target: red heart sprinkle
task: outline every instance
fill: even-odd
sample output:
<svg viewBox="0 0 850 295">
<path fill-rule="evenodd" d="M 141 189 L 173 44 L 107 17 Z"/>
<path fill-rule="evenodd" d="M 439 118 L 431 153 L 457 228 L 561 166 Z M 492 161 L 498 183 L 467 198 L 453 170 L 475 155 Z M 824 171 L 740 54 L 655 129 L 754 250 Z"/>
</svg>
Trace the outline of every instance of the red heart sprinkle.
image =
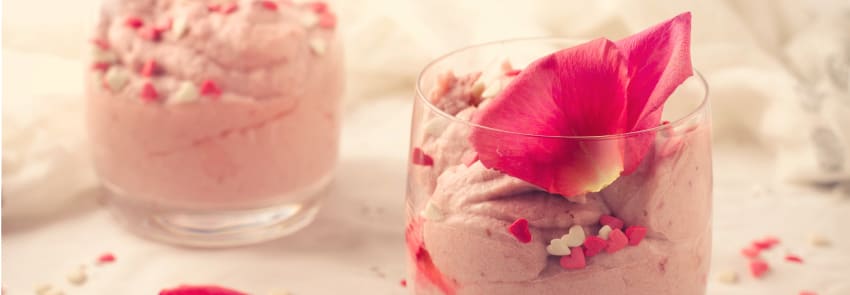
<svg viewBox="0 0 850 295">
<path fill-rule="evenodd" d="M 610 215 L 602 215 L 599 220 L 599 223 L 603 225 L 607 225 L 613 229 L 622 229 L 624 225 L 624 223 L 621 219 L 614 217 Z"/>
<path fill-rule="evenodd" d="M 154 75 L 157 69 L 157 65 L 155 61 L 152 59 L 144 63 L 143 67 L 142 67 L 140 72 L 142 76 L 146 77 L 150 77 Z"/>
<path fill-rule="evenodd" d="M 130 16 L 132 17 L 128 17 L 125 21 L 125 25 L 134 29 L 137 29 L 143 26 L 144 22 L 140 18 Z"/>
<path fill-rule="evenodd" d="M 751 273 L 755 278 L 761 278 L 769 269 L 769 267 L 767 263 L 761 260 L 755 259 L 757 260 L 752 260 L 749 265 Z"/>
<path fill-rule="evenodd" d="M 176 288 L 169 289 L 165 289 L 160 291 L 159 295 L 247 295 L 247 293 L 212 285 L 204 286 L 195 286 L 183 285 Z"/>
<path fill-rule="evenodd" d="M 161 31 L 158 30 L 154 27 L 146 27 L 138 29 L 138 32 L 142 38 L 154 42 L 159 40 L 161 36 Z"/>
<path fill-rule="evenodd" d="M 529 224 L 527 220 L 523 218 L 519 218 L 512 223 L 508 228 L 508 230 L 516 239 L 522 243 L 530 243 L 532 240 L 532 236 L 529 229 Z"/>
<path fill-rule="evenodd" d="M 217 12 L 221 10 L 221 5 L 219 4 L 209 4 L 207 7 L 209 12 Z"/>
<path fill-rule="evenodd" d="M 597 236 L 587 236 L 583 245 L 585 251 L 584 252 L 585 256 L 589 257 L 593 257 L 599 253 L 607 247 L 607 241 Z"/>
<path fill-rule="evenodd" d="M 407 285 L 407 281 L 404 279 L 403 278 L 400 282 L 400 283 L 402 287 L 406 287 Z"/>
<path fill-rule="evenodd" d="M 799 263 L 803 263 L 803 262 L 802 258 L 796 255 L 791 254 L 787 254 L 785 257 L 785 260 L 790 262 Z"/>
<path fill-rule="evenodd" d="M 319 23 L 318 21 L 319 26 L 324 28 L 331 29 L 335 27 L 336 25 L 337 20 L 335 15 L 334 14 L 330 12 L 326 12 L 319 15 Z"/>
<path fill-rule="evenodd" d="M 798 294 L 801 295 L 816 295 L 818 294 L 812 291 L 802 291 Z"/>
<path fill-rule="evenodd" d="M 429 166 L 433 166 L 434 162 L 433 158 L 425 153 L 418 147 L 413 149 L 412 156 L 412 163 L 416 165 Z"/>
<path fill-rule="evenodd" d="M 97 258 L 97 262 L 102 264 L 105 263 L 110 263 L 115 261 L 116 260 L 115 256 L 111 253 L 108 252 L 101 255 Z"/>
<path fill-rule="evenodd" d="M 155 26 L 155 30 L 159 31 L 160 33 L 171 30 L 171 29 L 173 25 L 173 20 L 172 18 L 168 18 L 165 22 L 159 25 Z"/>
<path fill-rule="evenodd" d="M 202 96 L 209 96 L 212 98 L 218 98 L 222 93 L 222 92 L 215 82 L 211 80 L 206 80 L 202 82 L 200 91 Z"/>
<path fill-rule="evenodd" d="M 760 255 L 761 249 L 753 246 L 754 247 L 747 247 L 742 249 L 741 252 L 744 256 L 752 259 L 756 258 Z"/>
<path fill-rule="evenodd" d="M 312 10 L 314 12 L 318 14 L 322 14 L 326 12 L 328 10 L 328 6 L 325 2 L 318 1 L 318 2 L 307 3 Z"/>
<path fill-rule="evenodd" d="M 264 8 L 271 10 L 277 10 L 278 8 L 277 4 L 274 2 L 269 0 L 265 0 L 261 2 L 261 3 Z"/>
<path fill-rule="evenodd" d="M 104 50 L 109 50 L 110 48 L 110 46 L 105 40 L 97 38 L 95 38 L 91 40 L 92 44 L 96 45 L 99 49 Z"/>
<path fill-rule="evenodd" d="M 226 4 L 222 7 L 222 12 L 225 14 L 229 14 L 235 12 L 238 8 L 238 7 L 237 3 L 233 2 Z"/>
<path fill-rule="evenodd" d="M 629 240 L 629 245 L 634 246 L 638 245 L 642 240 L 645 236 L 647 232 L 647 228 L 640 226 L 630 226 L 626 229 L 625 233 Z"/>
<path fill-rule="evenodd" d="M 105 71 L 110 67 L 110 63 L 102 62 L 96 62 L 92 64 L 92 69 L 100 71 Z"/>
<path fill-rule="evenodd" d="M 624 248 L 628 244 L 628 239 L 624 233 L 619 229 L 615 229 L 610 232 L 609 236 L 608 243 L 606 250 L 607 253 L 614 253 Z"/>
<path fill-rule="evenodd" d="M 586 262 L 585 255 L 581 247 L 572 247 L 570 255 L 562 256 L 560 260 L 560 264 L 562 268 L 571 270 L 584 268 L 586 266 Z"/>
<path fill-rule="evenodd" d="M 762 250 L 772 249 L 771 248 L 776 245 L 780 242 L 778 238 L 769 236 L 759 240 L 753 241 L 753 245 L 758 248 Z"/>
<path fill-rule="evenodd" d="M 149 82 L 147 82 L 143 85 L 142 89 L 141 96 L 144 101 L 152 102 L 157 100 L 158 96 L 158 94 L 156 90 L 153 85 Z"/>
<path fill-rule="evenodd" d="M 505 76 L 511 77 L 512 76 L 516 76 L 520 74 L 521 72 L 521 70 L 515 69 L 516 70 L 512 70 L 505 72 Z"/>
</svg>

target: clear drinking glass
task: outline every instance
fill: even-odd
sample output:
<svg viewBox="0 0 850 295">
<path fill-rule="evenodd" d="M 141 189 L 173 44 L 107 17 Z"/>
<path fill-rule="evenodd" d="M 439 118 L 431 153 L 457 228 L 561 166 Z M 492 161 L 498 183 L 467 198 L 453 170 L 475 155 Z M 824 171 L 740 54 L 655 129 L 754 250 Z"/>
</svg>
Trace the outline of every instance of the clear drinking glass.
<svg viewBox="0 0 850 295">
<path fill-rule="evenodd" d="M 325 189 L 332 180 L 337 162 L 341 103 L 344 84 L 342 46 L 333 29 L 335 18 L 327 7 L 320 10 L 302 5 L 261 6 L 255 5 L 215 12 L 204 2 L 190 2 L 139 9 L 136 1 L 117 1 L 106 9 L 95 33 L 95 62 L 87 77 L 87 122 L 95 169 L 109 195 L 108 202 L 118 219 L 136 233 L 158 240 L 185 245 L 211 247 L 247 244 L 277 238 L 306 226 L 315 216 Z M 298 17 L 311 15 L 318 23 L 301 24 Z M 202 26 L 198 24 L 223 18 L 229 20 Z M 260 30 L 262 34 L 246 34 L 241 30 Z M 212 34 L 209 28 L 228 27 Z M 185 17 L 197 18 L 196 22 L 186 22 Z"/>
<path fill-rule="evenodd" d="M 545 55 L 578 44 L 575 40 L 546 38 L 501 41 L 460 49 L 437 59 L 425 68 L 418 79 L 413 114 L 406 203 L 407 219 L 406 240 L 410 259 L 409 268 L 413 294 L 705 294 L 711 244 L 712 176 L 710 114 L 706 81 L 697 73 L 678 88 L 665 105 L 664 119 L 669 122 L 654 128 L 616 135 L 585 137 L 563 137 L 513 133 L 473 124 L 468 120 L 477 107 L 454 104 L 445 97 L 465 93 L 450 85 L 465 87 L 477 94 L 464 74 L 495 68 L 506 59 L 520 68 Z M 653 143 L 634 173 L 621 176 L 601 191 L 568 200 L 562 196 L 547 193 L 519 179 L 485 167 L 472 156 L 468 135 L 477 128 L 508 138 L 534 137 L 567 145 L 581 145 L 591 152 L 619 146 L 631 141 L 646 140 Z M 580 269 L 566 269 L 560 265 L 559 257 L 551 255 L 545 250 L 551 240 L 561 237 L 574 225 L 580 225 L 588 237 L 599 234 L 602 214 L 617 217 L 627 225 L 638 225 L 647 228 L 646 237 L 638 244 L 613 253 L 602 253 L 586 258 L 586 266 Z M 519 243 L 507 228 L 518 218 L 527 218 L 532 239 L 528 244 Z M 586 152 L 587 163 L 605 163 L 596 153 Z M 455 74 L 447 79 L 448 70 Z"/>
</svg>

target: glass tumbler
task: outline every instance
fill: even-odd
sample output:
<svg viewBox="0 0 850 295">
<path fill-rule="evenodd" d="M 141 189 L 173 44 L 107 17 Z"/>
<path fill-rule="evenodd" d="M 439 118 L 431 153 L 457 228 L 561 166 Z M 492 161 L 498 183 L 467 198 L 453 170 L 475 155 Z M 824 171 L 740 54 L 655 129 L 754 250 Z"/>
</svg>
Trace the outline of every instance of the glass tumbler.
<svg viewBox="0 0 850 295">
<path fill-rule="evenodd" d="M 315 9 L 305 4 L 270 6 L 243 0 L 216 11 L 200 0 L 160 5 L 156 2 L 110 1 L 104 8 L 95 31 L 93 64 L 86 78 L 87 125 L 95 169 L 108 193 L 108 203 L 120 222 L 142 236 L 175 244 L 205 247 L 233 246 L 269 240 L 291 233 L 309 224 L 316 214 L 325 189 L 332 180 L 337 161 L 341 103 L 344 84 L 342 47 L 334 28 L 336 19 L 329 8 Z M 302 19 L 315 20 L 306 24 Z"/>
<path fill-rule="evenodd" d="M 595 136 L 546 136 L 511 132 L 475 124 L 469 119 L 489 101 L 476 84 L 476 72 L 488 73 L 488 69 L 507 71 L 513 66 L 521 68 L 540 57 L 577 44 L 575 40 L 547 38 L 500 41 L 461 49 L 436 59 L 423 70 L 417 82 L 413 113 L 406 204 L 406 241 L 413 294 L 705 294 L 711 247 L 712 174 L 710 112 L 705 81 L 697 72 L 677 89 L 665 104 L 664 123 L 654 128 L 615 135 Z M 606 168 L 611 152 L 637 141 L 648 142 L 644 156 L 635 170 L 621 175 L 597 192 L 573 196 L 552 194 L 510 175 L 485 167 L 477 157 L 469 138 L 474 131 L 480 136 L 498 136 L 504 143 L 532 140 L 552 146 L 574 146 L 572 158 L 584 165 L 573 177 L 590 177 Z M 554 240 L 572 234 L 581 230 L 584 244 L 572 249 L 570 256 L 552 255 Z M 612 244 L 617 240 L 629 242 L 619 251 L 593 249 L 590 240 Z M 527 235 L 513 231 L 522 218 L 527 225 Z M 581 267 L 574 267 L 573 254 L 583 252 Z M 553 150 L 553 157 L 564 156 Z M 642 240 L 633 237 L 642 234 Z"/>
</svg>

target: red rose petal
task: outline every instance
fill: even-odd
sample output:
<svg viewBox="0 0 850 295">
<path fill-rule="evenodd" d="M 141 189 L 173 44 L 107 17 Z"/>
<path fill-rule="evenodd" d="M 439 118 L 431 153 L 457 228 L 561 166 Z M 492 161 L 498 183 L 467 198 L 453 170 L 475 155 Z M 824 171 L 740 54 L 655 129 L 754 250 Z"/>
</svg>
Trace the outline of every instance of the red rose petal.
<svg viewBox="0 0 850 295">
<path fill-rule="evenodd" d="M 100 264 L 109 263 L 113 262 L 116 260 L 115 256 L 111 253 L 104 253 L 97 258 L 97 262 Z"/>
<path fill-rule="evenodd" d="M 604 39 L 598 39 L 593 41 L 557 52 L 536 61 L 527 67 L 499 94 L 473 115 L 472 121 L 480 125 L 518 133 L 554 136 L 564 135 L 579 136 L 588 136 L 620 133 L 626 100 L 627 69 L 625 61 L 612 41 Z M 619 143 L 612 141 L 582 141 L 543 137 L 515 135 L 483 128 L 473 128 L 470 137 L 470 141 L 485 166 L 521 179 L 541 187 L 547 191 L 568 197 L 601 190 L 616 179 L 622 170 L 622 158 Z"/>
<path fill-rule="evenodd" d="M 532 237 L 531 233 L 529 229 L 529 224 L 527 220 L 523 218 L 519 218 L 512 223 L 508 228 L 508 230 L 519 242 L 524 243 L 529 243 L 532 241 Z"/>
<path fill-rule="evenodd" d="M 607 241 L 597 236 L 587 236 L 583 245 L 585 250 L 584 253 L 586 257 L 592 257 L 600 253 L 603 249 L 607 248 Z"/>
<path fill-rule="evenodd" d="M 222 6 L 221 11 L 221 12 L 225 14 L 229 14 L 235 12 L 238 8 L 238 4 L 234 2 L 230 2 Z"/>
<path fill-rule="evenodd" d="M 331 29 L 335 27 L 337 22 L 336 15 L 330 12 L 326 12 L 319 15 L 319 20 L 318 24 L 319 26 L 324 28 Z"/>
<path fill-rule="evenodd" d="M 158 30 L 154 27 L 145 27 L 139 29 L 138 32 L 141 37 L 146 40 L 155 42 L 156 41 L 160 40 L 161 36 L 161 31 Z"/>
<path fill-rule="evenodd" d="M 142 27 L 144 23 L 143 20 L 137 17 L 128 17 L 127 19 L 126 17 L 124 24 L 129 27 L 135 29 Z"/>
<path fill-rule="evenodd" d="M 600 215 L 599 223 L 602 225 L 607 225 L 613 229 L 622 229 L 624 225 L 624 223 L 621 219 L 614 217 L 610 215 L 602 215 L 601 217 Z"/>
<path fill-rule="evenodd" d="M 741 250 L 742 255 L 746 257 L 751 259 L 756 258 L 760 255 L 761 249 L 760 249 L 756 247 L 746 247 Z"/>
<path fill-rule="evenodd" d="M 106 71 L 111 65 L 110 63 L 102 62 L 96 62 L 92 64 L 92 69 L 100 71 Z"/>
<path fill-rule="evenodd" d="M 219 97 L 222 93 L 221 89 L 218 86 L 214 81 L 210 80 L 206 80 L 201 83 L 200 91 L 201 95 L 206 96 L 208 96 L 215 99 Z"/>
<path fill-rule="evenodd" d="M 584 252 L 582 247 L 573 247 L 570 254 L 566 256 L 562 256 L 560 259 L 560 264 L 562 268 L 571 270 L 580 269 L 586 267 L 586 260 Z"/>
<path fill-rule="evenodd" d="M 277 10 L 278 8 L 277 4 L 273 1 L 267 0 L 265 0 L 261 2 L 261 5 L 265 8 L 269 10 Z"/>
<path fill-rule="evenodd" d="M 97 38 L 95 38 L 91 40 L 91 43 L 98 47 L 99 49 L 104 50 L 109 50 L 110 48 L 110 46 L 105 40 Z"/>
<path fill-rule="evenodd" d="M 155 61 L 153 59 L 146 61 L 141 69 L 140 74 L 145 77 L 152 77 L 155 73 L 157 69 L 157 65 Z"/>
<path fill-rule="evenodd" d="M 610 232 L 608 241 L 607 242 L 606 253 L 614 253 L 624 248 L 628 244 L 628 239 L 624 233 L 619 229 L 615 229 Z"/>
<path fill-rule="evenodd" d="M 803 262 L 802 258 L 796 255 L 790 254 L 789 254 L 785 256 L 785 260 L 789 262 L 798 263 L 802 264 Z"/>
<path fill-rule="evenodd" d="M 435 163 L 434 162 L 433 158 L 425 153 L 419 148 L 414 148 L 411 158 L 412 158 L 412 163 L 416 165 L 427 166 L 431 166 Z"/>
<path fill-rule="evenodd" d="M 629 68 L 628 103 L 626 113 L 626 126 L 631 130 L 641 130 L 658 126 L 661 118 L 664 103 L 677 87 L 693 74 L 690 52 L 691 14 L 687 12 L 649 28 L 639 33 L 617 41 L 617 45 L 626 56 Z M 634 171 L 650 148 L 654 137 L 654 133 L 649 133 L 628 139 L 624 157 L 624 174 L 627 175 Z"/>
<path fill-rule="evenodd" d="M 141 96 L 144 101 L 153 102 L 151 101 L 156 101 L 158 98 L 158 94 L 154 86 L 150 82 L 146 82 L 142 87 Z"/>
<path fill-rule="evenodd" d="M 247 295 L 248 293 L 238 291 L 222 287 L 213 285 L 193 286 L 187 285 L 183 285 L 178 287 L 170 289 L 164 289 L 159 292 L 159 295 Z"/>
<path fill-rule="evenodd" d="M 310 3 L 307 4 L 314 13 L 318 14 L 322 14 L 328 11 L 328 7 L 327 3 L 319 1 L 318 2 L 314 2 Z"/>
<path fill-rule="evenodd" d="M 647 232 L 647 228 L 640 226 L 630 226 L 625 230 L 625 235 L 628 237 L 629 245 L 634 246 L 638 245 L 642 241 L 645 236 Z"/>
<path fill-rule="evenodd" d="M 769 267 L 767 263 L 761 260 L 756 259 L 751 261 L 750 262 L 749 266 L 751 274 L 756 278 L 761 278 L 769 269 Z"/>
</svg>

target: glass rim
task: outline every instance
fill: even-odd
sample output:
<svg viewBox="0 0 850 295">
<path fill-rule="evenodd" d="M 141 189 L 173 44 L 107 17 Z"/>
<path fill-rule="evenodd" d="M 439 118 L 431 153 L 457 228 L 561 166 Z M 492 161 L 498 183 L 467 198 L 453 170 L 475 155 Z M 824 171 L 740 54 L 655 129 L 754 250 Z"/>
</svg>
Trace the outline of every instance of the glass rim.
<svg viewBox="0 0 850 295">
<path fill-rule="evenodd" d="M 698 70 L 694 69 L 694 74 L 689 78 L 696 78 L 698 83 L 703 87 L 703 96 L 700 100 L 699 104 L 685 114 L 672 120 L 667 124 L 663 124 L 653 127 L 615 134 L 585 136 L 567 135 L 551 135 L 533 134 L 511 131 L 487 126 L 474 123 L 468 120 L 464 120 L 445 112 L 429 101 L 423 91 L 423 78 L 434 66 L 450 57 L 468 50 L 494 45 L 509 43 L 515 43 L 531 41 L 547 41 L 552 42 L 556 41 L 567 42 L 585 42 L 591 39 L 581 39 L 558 37 L 530 37 L 524 38 L 506 39 L 474 44 L 450 51 L 437 57 L 426 65 L 420 72 L 416 80 L 416 96 L 429 110 L 446 119 L 466 125 L 475 128 L 479 128 L 501 133 L 520 136 L 559 139 L 591 139 L 595 140 L 614 139 L 619 139 L 636 136 L 648 133 L 657 132 L 675 128 L 682 125 L 706 109 L 709 103 L 709 87 L 705 78 Z"/>
</svg>

